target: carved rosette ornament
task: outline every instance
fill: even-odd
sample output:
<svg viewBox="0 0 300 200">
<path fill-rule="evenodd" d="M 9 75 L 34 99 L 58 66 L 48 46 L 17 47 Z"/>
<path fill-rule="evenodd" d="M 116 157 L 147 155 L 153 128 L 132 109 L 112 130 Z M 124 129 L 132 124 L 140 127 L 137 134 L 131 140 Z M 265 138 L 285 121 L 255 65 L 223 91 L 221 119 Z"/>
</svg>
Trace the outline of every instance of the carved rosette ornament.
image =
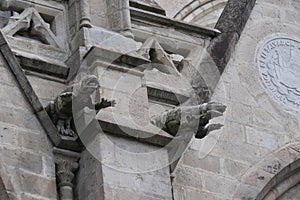
<svg viewBox="0 0 300 200">
<path fill-rule="evenodd" d="M 73 200 L 73 186 L 74 188 L 73 181 L 75 176 L 75 172 L 78 168 L 79 166 L 78 161 L 80 157 L 80 154 L 71 151 L 55 148 L 54 149 L 55 161 L 56 167 L 56 171 L 57 185 L 59 192 L 60 200 Z"/>
<path fill-rule="evenodd" d="M 282 104 L 287 107 L 295 110 L 300 112 L 300 59 L 299 61 L 300 53 L 300 42 L 294 39 L 287 37 L 277 37 L 279 36 L 266 40 L 260 48 L 258 52 L 257 62 L 262 82 L 269 92 Z"/>
</svg>

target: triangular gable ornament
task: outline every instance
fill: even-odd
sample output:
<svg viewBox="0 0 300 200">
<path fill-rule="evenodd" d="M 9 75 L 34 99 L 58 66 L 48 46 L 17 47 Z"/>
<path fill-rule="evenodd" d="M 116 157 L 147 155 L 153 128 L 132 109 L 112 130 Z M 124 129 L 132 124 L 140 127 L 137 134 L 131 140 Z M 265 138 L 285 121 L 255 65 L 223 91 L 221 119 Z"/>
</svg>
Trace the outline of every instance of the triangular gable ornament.
<svg viewBox="0 0 300 200">
<path fill-rule="evenodd" d="M 178 76 L 182 76 L 167 53 L 155 38 L 151 37 L 152 38 L 148 38 L 137 52 L 140 55 L 147 59 L 148 59 L 152 61 L 151 65 L 155 68 L 164 73 L 173 75 Z"/>
<path fill-rule="evenodd" d="M 63 48 L 62 44 L 58 41 L 55 35 L 51 30 L 49 26 L 43 19 L 40 15 L 34 8 L 30 7 L 31 8 L 27 8 L 19 15 L 17 14 L 11 17 L 9 23 L 2 30 L 2 31 L 5 35 L 14 36 L 17 32 L 21 31 L 25 31 L 30 29 L 30 34 L 32 34 L 32 36 L 38 36 L 41 41 L 50 45 L 63 49 Z"/>
</svg>

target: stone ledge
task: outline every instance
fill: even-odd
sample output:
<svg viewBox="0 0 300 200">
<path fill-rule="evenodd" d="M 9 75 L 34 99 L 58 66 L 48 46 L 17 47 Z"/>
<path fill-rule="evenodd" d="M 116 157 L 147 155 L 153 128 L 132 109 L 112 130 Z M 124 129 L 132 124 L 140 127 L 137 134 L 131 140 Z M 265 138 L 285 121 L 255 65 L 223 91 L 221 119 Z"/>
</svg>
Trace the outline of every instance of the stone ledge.
<svg viewBox="0 0 300 200">
<path fill-rule="evenodd" d="M 131 16 L 133 21 L 141 21 L 146 24 L 156 25 L 161 27 L 162 25 L 167 27 L 170 28 L 174 28 L 174 29 L 179 31 L 183 31 L 187 33 L 193 33 L 203 37 L 204 36 L 213 38 L 219 35 L 221 32 L 216 29 L 205 28 L 203 27 L 193 25 L 176 20 L 160 15 L 153 13 L 145 11 L 141 11 L 141 10 L 135 8 L 131 8 L 130 10 Z"/>
<path fill-rule="evenodd" d="M 155 2 L 153 3 L 152 4 L 148 3 L 148 4 L 145 2 L 134 0 L 130 0 L 129 2 L 131 7 L 137 8 L 138 9 L 145 10 L 151 12 L 152 12 L 162 15 L 166 15 L 166 11 L 162 8 Z M 155 3 L 157 4 L 155 5 L 154 3 Z"/>
<path fill-rule="evenodd" d="M 112 113 L 104 110 L 99 112 L 96 118 L 98 120 L 91 119 L 89 123 L 83 128 L 80 130 L 78 130 L 78 134 L 83 144 L 86 146 L 91 142 L 92 142 L 96 135 L 100 133 L 110 134 L 121 137 L 134 139 L 141 142 L 146 143 L 157 146 L 164 146 L 168 144 L 174 137 L 156 127 L 150 124 L 142 129 L 128 120 L 128 119 L 123 116 Z M 84 113 L 80 118 L 84 121 Z"/>
<path fill-rule="evenodd" d="M 52 76 L 63 79 L 66 79 L 68 75 L 69 69 L 66 65 L 62 63 L 60 64 L 56 64 L 47 62 L 40 59 L 34 58 L 30 58 L 18 55 L 17 56 L 17 57 L 23 69 L 27 70 L 32 71 L 38 72 L 42 74 L 46 74 Z"/>
</svg>

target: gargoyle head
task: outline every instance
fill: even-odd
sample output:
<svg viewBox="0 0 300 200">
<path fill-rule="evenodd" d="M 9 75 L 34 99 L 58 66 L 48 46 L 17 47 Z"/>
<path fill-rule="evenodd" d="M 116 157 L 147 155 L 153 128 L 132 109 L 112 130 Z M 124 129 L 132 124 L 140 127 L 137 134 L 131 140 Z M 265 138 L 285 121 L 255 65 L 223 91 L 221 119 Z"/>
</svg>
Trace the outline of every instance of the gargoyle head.
<svg viewBox="0 0 300 200">
<path fill-rule="evenodd" d="M 100 87 L 98 80 L 98 78 L 94 75 L 88 75 L 86 76 L 82 79 L 81 84 L 80 91 L 83 93 L 92 94 L 94 91 Z"/>
</svg>

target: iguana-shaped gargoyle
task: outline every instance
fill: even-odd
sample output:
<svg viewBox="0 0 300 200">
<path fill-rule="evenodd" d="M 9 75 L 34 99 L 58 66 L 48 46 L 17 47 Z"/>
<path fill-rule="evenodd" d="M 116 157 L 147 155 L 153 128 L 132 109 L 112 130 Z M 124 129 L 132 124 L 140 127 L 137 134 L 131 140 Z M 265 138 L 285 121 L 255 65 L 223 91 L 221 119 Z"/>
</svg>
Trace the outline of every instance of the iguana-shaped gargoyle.
<svg viewBox="0 0 300 200">
<path fill-rule="evenodd" d="M 56 126 L 58 131 L 62 136 L 66 136 L 73 137 L 76 135 L 74 131 L 71 127 L 71 122 L 73 118 L 73 113 L 72 104 L 76 103 L 76 110 L 79 111 L 85 107 L 89 107 L 91 109 L 95 109 L 97 113 L 100 109 L 116 105 L 115 104 L 115 100 L 109 101 L 103 98 L 95 100 L 100 102 L 93 103 L 91 95 L 97 90 L 98 90 L 100 86 L 97 77 L 93 75 L 87 75 L 78 83 L 72 85 L 63 91 L 54 101 L 50 102 L 48 106 L 45 108 L 47 112 Z"/>
<path fill-rule="evenodd" d="M 227 107 L 219 103 L 211 102 L 209 103 L 204 103 L 199 105 L 193 106 L 180 106 L 164 112 L 160 115 L 151 117 L 151 123 L 170 134 L 175 136 L 180 128 L 184 129 L 189 128 L 196 132 L 196 138 L 203 138 L 211 131 L 219 129 L 224 125 L 220 124 L 209 124 L 209 120 L 216 117 L 222 116 Z"/>
</svg>

